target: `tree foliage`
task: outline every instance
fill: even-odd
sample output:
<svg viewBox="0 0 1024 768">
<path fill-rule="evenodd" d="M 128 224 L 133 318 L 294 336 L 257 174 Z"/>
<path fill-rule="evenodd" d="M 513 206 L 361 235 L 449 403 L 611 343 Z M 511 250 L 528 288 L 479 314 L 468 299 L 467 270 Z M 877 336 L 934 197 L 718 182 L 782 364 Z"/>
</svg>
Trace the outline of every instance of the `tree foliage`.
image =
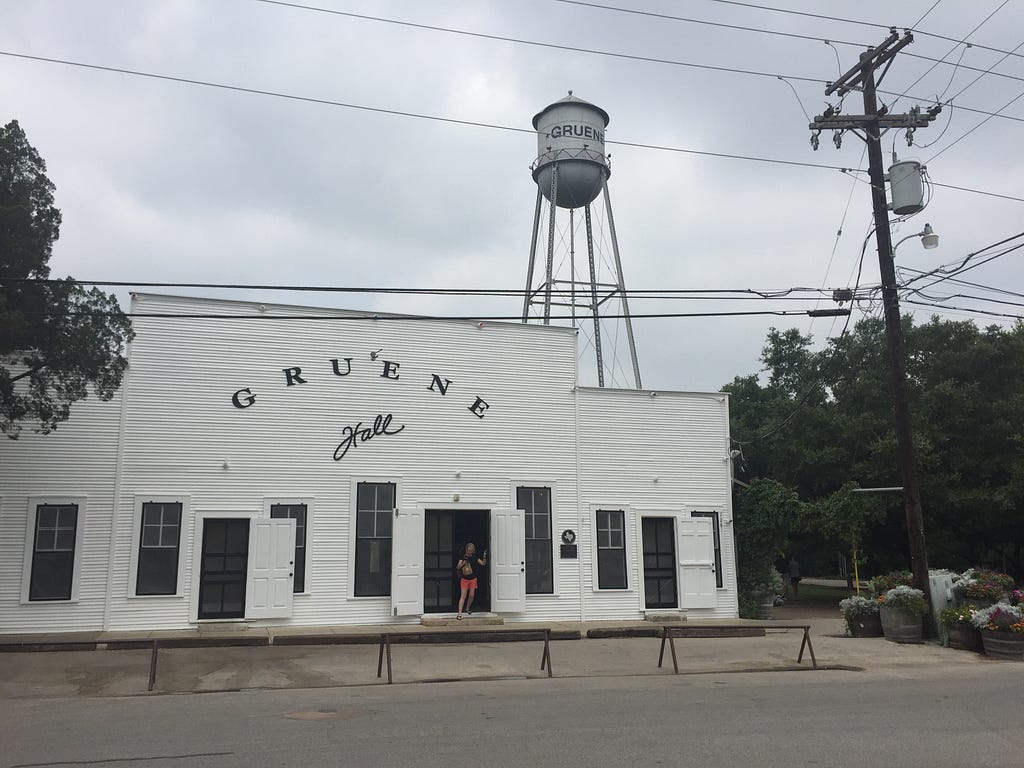
<svg viewBox="0 0 1024 768">
<path fill-rule="evenodd" d="M 54 185 L 46 175 L 45 163 L 15 120 L 0 128 L 0 431 L 15 439 L 26 422 L 34 422 L 37 430 L 47 434 L 69 417 L 72 402 L 87 397 L 90 387 L 101 400 L 110 400 L 120 383 L 126 363 L 121 351 L 132 335 L 130 322 L 121 311 L 115 298 L 95 288 L 85 289 L 70 279 L 50 281 L 49 259 L 60 228 L 61 214 L 54 204 Z"/>
<path fill-rule="evenodd" d="M 870 552 L 877 570 L 908 564 L 902 494 L 849 494 L 854 484 L 867 488 L 900 486 L 884 324 L 870 317 L 857 323 L 849 334 L 832 340 L 824 350 L 812 351 L 810 338 L 793 331 L 770 331 L 762 356 L 766 375 L 739 377 L 724 388 L 732 393 L 732 437 L 752 443 L 742 445 L 748 477 L 774 478 L 808 503 L 791 534 L 813 534 L 818 542 L 846 551 L 857 541 Z M 908 315 L 903 321 L 907 352 L 907 373 L 930 564 L 954 568 L 985 564 L 1024 575 L 1024 326 L 978 328 L 973 322 L 933 319 L 918 326 Z"/>
</svg>

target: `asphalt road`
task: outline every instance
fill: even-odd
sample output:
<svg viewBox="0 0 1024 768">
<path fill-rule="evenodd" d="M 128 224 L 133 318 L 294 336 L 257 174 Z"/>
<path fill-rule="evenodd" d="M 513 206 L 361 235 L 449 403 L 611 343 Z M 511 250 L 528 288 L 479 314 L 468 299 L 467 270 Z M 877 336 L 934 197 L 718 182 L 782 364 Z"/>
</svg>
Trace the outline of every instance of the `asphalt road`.
<svg viewBox="0 0 1024 768">
<path fill-rule="evenodd" d="M 0 700 L 0 762 L 10 768 L 53 766 L 293 766 L 446 766 L 496 768 L 527 766 L 807 766 L 1024 766 L 1024 665 L 1005 663 L 948 675 L 941 669 L 906 677 L 845 672 L 726 674 L 662 677 L 526 680 L 130 697 Z"/>
</svg>

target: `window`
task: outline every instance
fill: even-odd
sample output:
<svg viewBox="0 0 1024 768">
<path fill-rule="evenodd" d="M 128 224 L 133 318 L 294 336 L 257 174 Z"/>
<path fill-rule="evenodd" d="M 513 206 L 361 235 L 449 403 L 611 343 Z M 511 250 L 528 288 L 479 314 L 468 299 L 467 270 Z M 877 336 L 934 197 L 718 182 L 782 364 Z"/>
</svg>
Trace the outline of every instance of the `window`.
<svg viewBox="0 0 1024 768">
<path fill-rule="evenodd" d="M 551 489 L 546 487 L 518 487 L 516 494 L 517 508 L 525 511 L 525 548 L 526 594 L 550 594 L 554 593 L 553 580 L 551 506 Z"/>
<path fill-rule="evenodd" d="M 296 520 L 295 537 L 293 593 L 305 593 L 307 504 L 272 504 L 270 508 L 270 518 L 291 519 Z"/>
<path fill-rule="evenodd" d="M 72 594 L 75 556 L 78 534 L 78 517 L 79 509 L 77 504 L 40 504 L 36 506 L 35 527 L 33 540 L 29 592 L 28 597 L 30 601 L 71 600 Z"/>
<path fill-rule="evenodd" d="M 723 588 L 723 576 L 719 524 L 719 515 L 717 511 L 692 511 L 691 517 L 700 517 L 709 518 L 712 520 L 716 583 L 717 588 Z"/>
<path fill-rule="evenodd" d="M 598 510 L 596 514 L 597 518 L 597 551 L 598 589 L 627 589 L 625 537 L 625 513 L 621 510 Z"/>
<path fill-rule="evenodd" d="M 354 596 L 387 596 L 391 594 L 391 566 L 392 528 L 395 505 L 395 483 L 357 483 L 356 524 L 356 545 Z"/>
<path fill-rule="evenodd" d="M 141 525 L 136 584 L 136 594 L 141 596 L 152 595 L 175 595 L 178 590 L 178 578 L 180 535 L 182 516 L 182 502 L 153 502 L 142 503 Z"/>
</svg>

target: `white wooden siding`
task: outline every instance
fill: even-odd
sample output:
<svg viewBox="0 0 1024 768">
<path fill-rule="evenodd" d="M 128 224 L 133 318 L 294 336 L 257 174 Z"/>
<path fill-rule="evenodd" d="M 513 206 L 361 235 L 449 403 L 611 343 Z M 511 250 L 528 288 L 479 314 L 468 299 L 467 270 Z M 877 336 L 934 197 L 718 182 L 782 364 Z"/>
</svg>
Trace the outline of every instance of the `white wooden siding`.
<svg viewBox="0 0 1024 768">
<path fill-rule="evenodd" d="M 728 400 L 724 394 L 579 388 L 580 495 L 584 512 L 580 519 L 580 557 L 592 562 L 596 523 L 592 509 L 633 509 L 626 522 L 627 574 L 629 590 L 598 591 L 591 567 L 583 568 L 583 615 L 586 620 L 638 618 L 644 614 L 640 581 L 643 577 L 640 516 L 646 511 L 687 517 L 694 510 L 719 510 L 723 571 L 723 588 L 718 590 L 715 608 L 689 611 L 691 617 L 735 617 L 737 612 L 731 506 L 731 481 L 728 462 Z"/>
<path fill-rule="evenodd" d="M 709 615 L 735 615 L 726 403 L 723 396 L 576 389 L 575 335 L 572 329 L 515 324 L 359 318 L 343 311 L 137 294 L 132 309 L 141 313 L 242 314 L 255 319 L 136 318 L 125 397 L 120 486 L 114 493 L 121 401 L 76 403 L 71 420 L 47 437 L 26 432 L 19 441 L 0 440 L 0 626 L 7 632 L 102 629 L 122 630 L 190 627 L 195 620 L 200 522 L 204 517 L 267 517 L 267 499 L 309 503 L 306 594 L 295 594 L 291 618 L 261 624 L 326 625 L 418 621 L 418 617 L 393 618 L 390 599 L 352 597 L 353 483 L 383 477 L 398 482 L 398 507 L 511 509 L 517 483 L 551 486 L 555 595 L 526 595 L 526 612 L 505 616 L 508 621 L 631 618 L 641 615 L 637 519 L 627 518 L 631 590 L 623 593 L 595 593 L 590 565 L 594 528 L 592 506 L 670 510 L 719 509 L 725 586 Z M 88 496 L 77 603 L 23 605 L 19 600 L 28 496 Z M 138 498 L 185 498 L 181 534 L 182 589 L 177 596 L 137 597 L 130 593 Z M 404 431 L 355 445 L 340 462 L 332 459 L 345 427 L 389 412 Z M 578 532 L 579 560 L 560 559 L 557 539 L 565 528 Z M 234 408 L 231 394 L 248 387 L 257 398 L 252 408 Z M 335 315 L 331 320 L 268 320 L 259 318 L 298 314 Z M 350 376 L 335 376 L 330 359 L 352 358 Z M 297 366 L 307 383 L 287 386 L 283 369 Z M 429 389 L 433 374 L 451 381 L 446 395 Z M 468 410 L 478 396 L 490 405 L 482 420 Z M 383 378 L 384 360 L 399 364 L 397 381 Z"/>
</svg>

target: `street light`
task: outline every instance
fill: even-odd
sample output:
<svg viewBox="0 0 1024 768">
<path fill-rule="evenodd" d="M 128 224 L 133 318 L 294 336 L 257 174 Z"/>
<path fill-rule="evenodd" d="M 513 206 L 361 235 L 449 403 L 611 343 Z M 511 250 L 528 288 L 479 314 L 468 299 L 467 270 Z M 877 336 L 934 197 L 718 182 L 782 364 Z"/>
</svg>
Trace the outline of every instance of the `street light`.
<svg viewBox="0 0 1024 768">
<path fill-rule="evenodd" d="M 898 241 L 892 248 L 893 255 L 900 244 L 911 238 L 920 237 L 922 244 L 925 249 L 933 249 L 937 247 L 939 243 L 939 236 L 934 231 L 930 224 L 926 223 L 922 231 L 907 236 Z"/>
</svg>

